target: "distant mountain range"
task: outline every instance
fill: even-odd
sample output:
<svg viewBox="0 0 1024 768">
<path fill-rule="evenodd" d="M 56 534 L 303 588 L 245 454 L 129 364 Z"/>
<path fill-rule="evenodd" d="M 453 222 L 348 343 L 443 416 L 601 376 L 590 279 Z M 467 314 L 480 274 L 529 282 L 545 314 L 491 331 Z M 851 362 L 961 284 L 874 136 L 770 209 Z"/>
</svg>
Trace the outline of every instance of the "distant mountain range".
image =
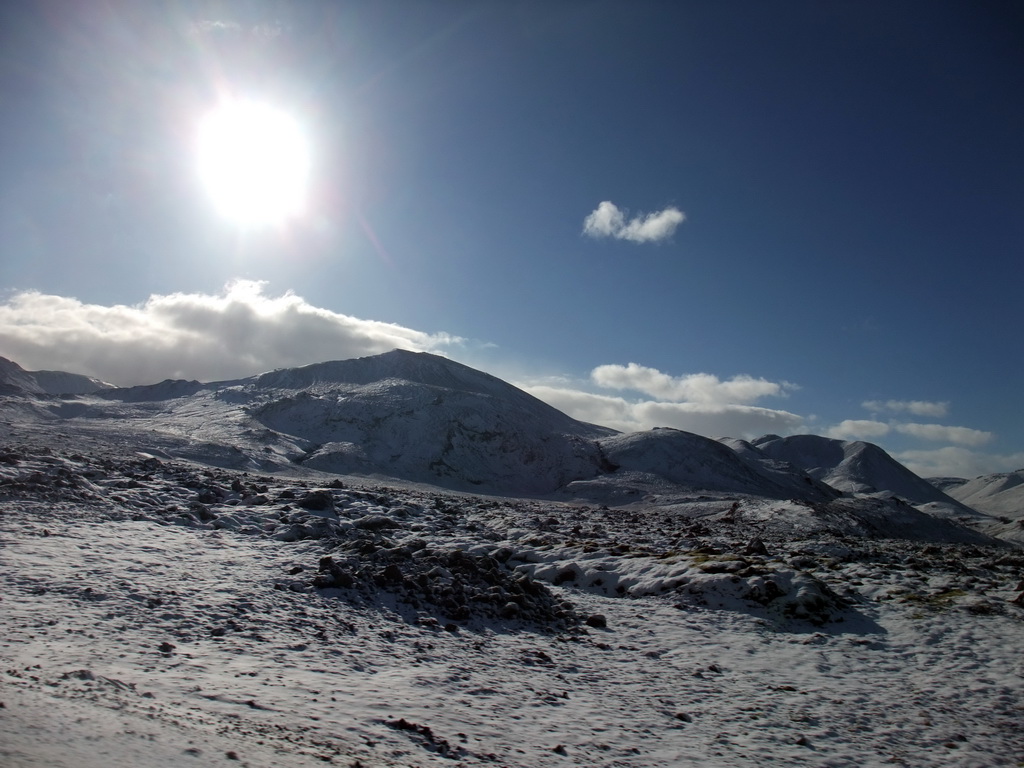
<svg viewBox="0 0 1024 768">
<path fill-rule="evenodd" d="M 1003 490 L 996 491 L 991 481 L 947 481 L 937 486 L 919 477 L 875 445 L 807 435 L 715 440 L 665 427 L 629 434 L 578 421 L 498 378 L 436 355 L 396 350 L 382 355 L 274 371 L 236 380 L 209 383 L 175 380 L 121 389 L 82 375 L 49 371 L 30 372 L 0 357 L 0 395 L 31 400 L 34 415 L 63 421 L 62 429 L 76 425 L 93 435 L 103 430 L 128 434 L 162 452 L 211 464 L 264 471 L 314 470 L 339 474 L 383 477 L 483 493 L 544 496 L 558 495 L 614 503 L 706 493 L 793 501 L 814 507 L 849 498 L 870 498 L 873 504 L 891 504 L 905 518 L 908 503 L 942 517 L 960 519 L 983 514 L 1019 515 L 1023 475 L 1003 478 Z"/>
<path fill-rule="evenodd" d="M 0 394 L 47 394 L 52 395 L 75 394 L 89 394 L 100 390 L 113 388 L 113 385 L 88 376 L 60 371 L 26 371 L 13 361 L 0 357 Z"/>
<path fill-rule="evenodd" d="M 813 435 L 798 435 L 787 437 L 767 435 L 753 441 L 752 445 L 768 457 L 800 467 L 812 477 L 840 491 L 853 494 L 882 494 L 898 497 L 915 504 L 947 504 L 959 509 L 962 505 L 931 483 L 921 478 L 894 459 L 877 445 L 861 441 L 845 441 Z"/>
<path fill-rule="evenodd" d="M 968 480 L 957 478 L 937 479 L 933 481 L 940 489 L 953 498 L 979 511 L 992 515 L 1008 515 L 1019 514 L 1024 507 L 1024 469 L 1012 472 L 987 475 Z"/>
</svg>

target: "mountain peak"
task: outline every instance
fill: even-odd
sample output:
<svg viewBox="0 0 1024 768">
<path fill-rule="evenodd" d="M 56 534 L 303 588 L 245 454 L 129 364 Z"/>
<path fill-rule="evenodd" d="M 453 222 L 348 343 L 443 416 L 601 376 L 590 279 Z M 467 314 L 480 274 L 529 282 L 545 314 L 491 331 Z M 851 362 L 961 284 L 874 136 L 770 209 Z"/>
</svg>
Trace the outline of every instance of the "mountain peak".
<svg viewBox="0 0 1024 768">
<path fill-rule="evenodd" d="M 807 472 L 810 476 L 844 492 L 855 493 L 885 493 L 894 494 L 915 504 L 938 503 L 958 508 L 962 505 L 904 466 L 877 445 L 863 441 L 847 441 L 815 435 L 796 435 L 788 437 L 766 436 L 753 441 L 754 446 L 771 458 L 789 463 Z"/>
<path fill-rule="evenodd" d="M 61 371 L 26 371 L 18 364 L 6 358 L 0 357 L 0 394 L 15 395 L 48 395 L 86 394 L 113 387 L 112 385 L 89 376 Z"/>
<path fill-rule="evenodd" d="M 431 386 L 486 393 L 508 385 L 495 377 L 444 357 L 428 353 L 396 349 L 386 353 L 351 359 L 322 362 L 294 368 L 279 369 L 252 377 L 251 381 L 260 388 L 298 388 L 330 383 L 363 384 L 393 379 Z"/>
</svg>

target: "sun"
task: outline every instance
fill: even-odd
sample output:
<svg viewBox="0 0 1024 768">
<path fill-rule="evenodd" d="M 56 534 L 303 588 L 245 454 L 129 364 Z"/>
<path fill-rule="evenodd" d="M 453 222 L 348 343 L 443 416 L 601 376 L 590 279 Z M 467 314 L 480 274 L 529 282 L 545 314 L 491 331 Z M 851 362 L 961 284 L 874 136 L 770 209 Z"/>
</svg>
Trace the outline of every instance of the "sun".
<svg viewBox="0 0 1024 768">
<path fill-rule="evenodd" d="M 299 123 L 286 112 L 264 103 L 253 101 L 234 101 L 221 104 L 202 119 L 198 135 L 198 166 L 201 179 L 218 212 L 245 227 L 280 224 L 301 214 L 305 208 L 310 161 L 308 143 Z"/>
</svg>

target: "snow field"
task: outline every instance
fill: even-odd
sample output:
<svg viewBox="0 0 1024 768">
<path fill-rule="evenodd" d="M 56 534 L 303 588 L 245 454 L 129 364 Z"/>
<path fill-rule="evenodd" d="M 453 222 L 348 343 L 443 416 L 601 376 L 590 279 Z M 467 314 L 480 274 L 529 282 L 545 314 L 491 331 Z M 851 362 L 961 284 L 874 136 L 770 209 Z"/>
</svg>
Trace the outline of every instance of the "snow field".
<svg viewBox="0 0 1024 768">
<path fill-rule="evenodd" d="M 292 478 L 256 477 L 156 459 L 21 449 L 18 461 L 0 466 L 4 492 L 0 533 L 3 700 L 0 756 L 8 766 L 209 764 L 391 766 L 745 766 L 1015 766 L 1024 758 L 1021 609 L 1015 604 L 1020 555 L 965 545 L 837 538 L 820 532 L 794 539 L 726 520 L 731 504 L 709 498 L 675 510 L 605 509 L 526 500 L 484 498 L 385 486 L 323 488 Z M 420 552 L 461 551 L 473 562 L 499 561 L 509 580 L 529 575 L 573 612 L 552 624 L 499 617 L 478 594 L 470 616 L 453 622 L 417 591 L 410 603 L 396 582 L 374 581 L 367 570 L 351 589 L 312 587 L 322 556 L 359 544 L 377 548 L 365 561 L 415 546 Z M 835 597 L 818 625 L 782 608 L 804 589 Z M 771 579 L 783 605 L 749 599 L 750 587 Z M 407 580 L 415 578 L 416 552 L 399 562 Z M 332 506 L 318 510 L 299 507 L 328 497 Z M 589 626 L 583 619 L 602 615 L 607 626 Z"/>
</svg>

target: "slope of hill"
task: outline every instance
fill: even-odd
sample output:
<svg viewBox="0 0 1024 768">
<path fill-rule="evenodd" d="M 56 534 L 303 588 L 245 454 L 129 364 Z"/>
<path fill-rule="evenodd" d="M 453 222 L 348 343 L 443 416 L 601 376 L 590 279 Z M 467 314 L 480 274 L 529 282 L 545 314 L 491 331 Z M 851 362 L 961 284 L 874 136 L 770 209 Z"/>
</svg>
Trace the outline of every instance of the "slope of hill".
<svg viewBox="0 0 1024 768">
<path fill-rule="evenodd" d="M 0 356 L 0 394 L 45 394 L 45 390 L 39 385 L 31 374 L 23 369 L 16 363 Z"/>
<path fill-rule="evenodd" d="M 274 371 L 243 379 L 210 383 L 175 380 L 81 396 L 34 400 L 30 395 L 3 406 L 13 419 L 59 419 L 63 430 L 76 430 L 84 440 L 143 444 L 152 455 L 183 458 L 225 468 L 296 474 L 313 472 L 380 477 L 490 494 L 588 499 L 600 504 L 631 504 L 650 497 L 663 505 L 711 494 L 724 501 L 726 511 L 740 497 L 797 502 L 790 514 L 796 529 L 846 531 L 852 535 L 890 536 L 935 541 L 983 541 L 972 533 L 928 524 L 929 517 L 910 517 L 887 498 L 895 493 L 948 516 L 967 509 L 919 479 L 876 447 L 812 437 L 764 438 L 754 444 L 734 440 L 718 441 L 668 428 L 626 435 L 574 419 L 497 378 L 435 355 L 396 351 L 382 355 Z M 851 493 L 872 493 L 879 498 L 834 506 L 840 493 L 825 482 Z M 877 525 L 886 515 L 892 525 Z"/>
<path fill-rule="evenodd" d="M 968 480 L 957 478 L 930 478 L 932 482 L 953 498 L 977 511 L 990 515 L 991 519 L 978 527 L 986 533 L 1019 546 L 1024 546 L 1024 469 L 1011 472 L 992 474 Z"/>
<path fill-rule="evenodd" d="M 36 381 L 47 393 L 55 395 L 73 394 L 88 394 L 114 388 L 113 385 L 93 377 L 62 371 L 41 370 L 30 372 Z"/>
<path fill-rule="evenodd" d="M 33 395 L 48 394 L 52 395 L 75 394 L 86 394 L 113 388 L 113 386 L 96 378 L 70 372 L 45 370 L 37 371 L 26 371 L 18 364 L 0 356 L 0 394 L 17 395 Z"/>
<path fill-rule="evenodd" d="M 930 504 L 943 505 L 962 514 L 969 515 L 974 512 L 909 470 L 876 445 L 861 441 L 850 442 L 813 435 L 800 435 L 788 437 L 767 435 L 752 441 L 752 445 L 771 458 L 789 463 L 807 472 L 810 476 L 823 482 L 840 491 L 859 494 L 888 494 L 897 496 L 913 504 Z"/>
<path fill-rule="evenodd" d="M 376 475 L 467 490 L 528 494 L 548 493 L 573 480 L 600 473 L 602 464 L 596 438 L 615 434 L 614 430 L 580 422 L 501 380 L 445 358 L 396 350 L 382 355 L 279 370 L 239 380 L 209 383 L 173 381 L 100 393 L 104 400 L 126 406 L 135 418 L 146 418 L 157 431 L 204 444 L 199 451 L 183 445 L 176 455 L 209 456 L 216 445 L 229 446 L 233 454 L 220 455 L 214 463 L 236 467 L 285 470 L 289 465 L 339 474 Z M 126 415 L 124 408 L 85 406 L 94 419 L 105 412 L 114 417 Z"/>
<path fill-rule="evenodd" d="M 670 483 L 692 491 L 703 490 L 781 499 L 794 498 L 810 501 L 825 501 L 838 495 L 818 483 L 803 482 L 802 473 L 790 467 L 781 468 L 775 473 L 763 471 L 757 463 L 749 461 L 719 441 L 672 428 L 656 428 L 651 430 L 603 438 L 599 441 L 606 460 L 617 469 L 608 478 L 628 475 L 632 484 L 646 476 Z"/>
<path fill-rule="evenodd" d="M 252 405 L 249 411 L 255 421 L 280 434 L 308 441 L 307 453 L 296 459 L 306 467 L 342 474 L 378 474 L 420 482 L 437 483 L 451 487 L 477 488 L 494 492 L 547 493 L 568 482 L 600 472 L 600 459 L 594 437 L 606 431 L 560 416 L 555 419 L 544 404 L 398 379 L 390 379 L 366 384 L 322 383 L 315 390 L 281 391 Z"/>
<path fill-rule="evenodd" d="M 745 440 L 730 438 L 722 438 L 717 441 L 732 450 L 754 471 L 778 485 L 789 490 L 790 498 L 805 498 L 809 487 L 821 498 L 830 499 L 840 496 L 841 492 L 829 485 L 814 478 L 802 469 L 787 462 L 772 458 Z"/>
<path fill-rule="evenodd" d="M 233 384 L 257 395 L 249 409 L 254 418 L 274 431 L 310 442 L 308 453 L 300 460 L 304 466 L 339 473 L 381 474 L 417 481 L 499 492 L 550 493 L 571 483 L 578 492 L 586 481 L 602 476 L 602 484 L 646 480 L 699 489 L 781 498 L 823 500 L 834 496 L 820 484 L 795 477 L 796 470 L 777 468 L 775 474 L 755 471 L 733 451 L 710 439 L 671 428 L 626 435 L 578 421 L 497 378 L 435 355 L 395 351 L 383 355 L 272 372 Z"/>
<path fill-rule="evenodd" d="M 944 490 L 947 495 L 977 510 L 993 515 L 1010 516 L 1016 518 L 1024 518 L 1024 469 L 1011 472 L 987 475 L 968 480 L 962 480 L 954 484 L 947 484 Z"/>
<path fill-rule="evenodd" d="M 47 430 L 0 419 L 0 479 L 5 565 L 0 571 L 5 636 L 0 646 L 0 765 L 103 768 L 233 764 L 285 768 L 337 765 L 383 768 L 693 766 L 834 765 L 1011 766 L 1024 749 L 1018 709 L 1024 690 L 1019 555 L 983 546 L 854 536 L 777 525 L 778 516 L 808 508 L 791 502 L 745 502 L 731 521 L 704 513 L 730 504 L 711 499 L 667 509 L 650 505 L 604 509 L 574 502 L 497 498 L 331 478 L 242 473 L 147 455 L 149 435 L 100 418 L 118 439 L 105 446 L 84 443 L 74 421 Z M 216 406 L 205 392 L 169 402 L 208 411 Z M 129 405 L 142 415 L 154 402 Z"/>
<path fill-rule="evenodd" d="M 541 415 L 558 428 L 597 436 L 614 433 L 607 428 L 585 425 L 521 390 L 491 375 L 440 356 L 397 349 L 383 354 L 347 360 L 325 362 L 294 368 L 276 370 L 236 382 L 265 390 L 316 390 L 331 384 L 366 385 L 394 380 L 408 382 L 437 390 L 454 391 L 502 400 L 519 409 Z"/>
</svg>

